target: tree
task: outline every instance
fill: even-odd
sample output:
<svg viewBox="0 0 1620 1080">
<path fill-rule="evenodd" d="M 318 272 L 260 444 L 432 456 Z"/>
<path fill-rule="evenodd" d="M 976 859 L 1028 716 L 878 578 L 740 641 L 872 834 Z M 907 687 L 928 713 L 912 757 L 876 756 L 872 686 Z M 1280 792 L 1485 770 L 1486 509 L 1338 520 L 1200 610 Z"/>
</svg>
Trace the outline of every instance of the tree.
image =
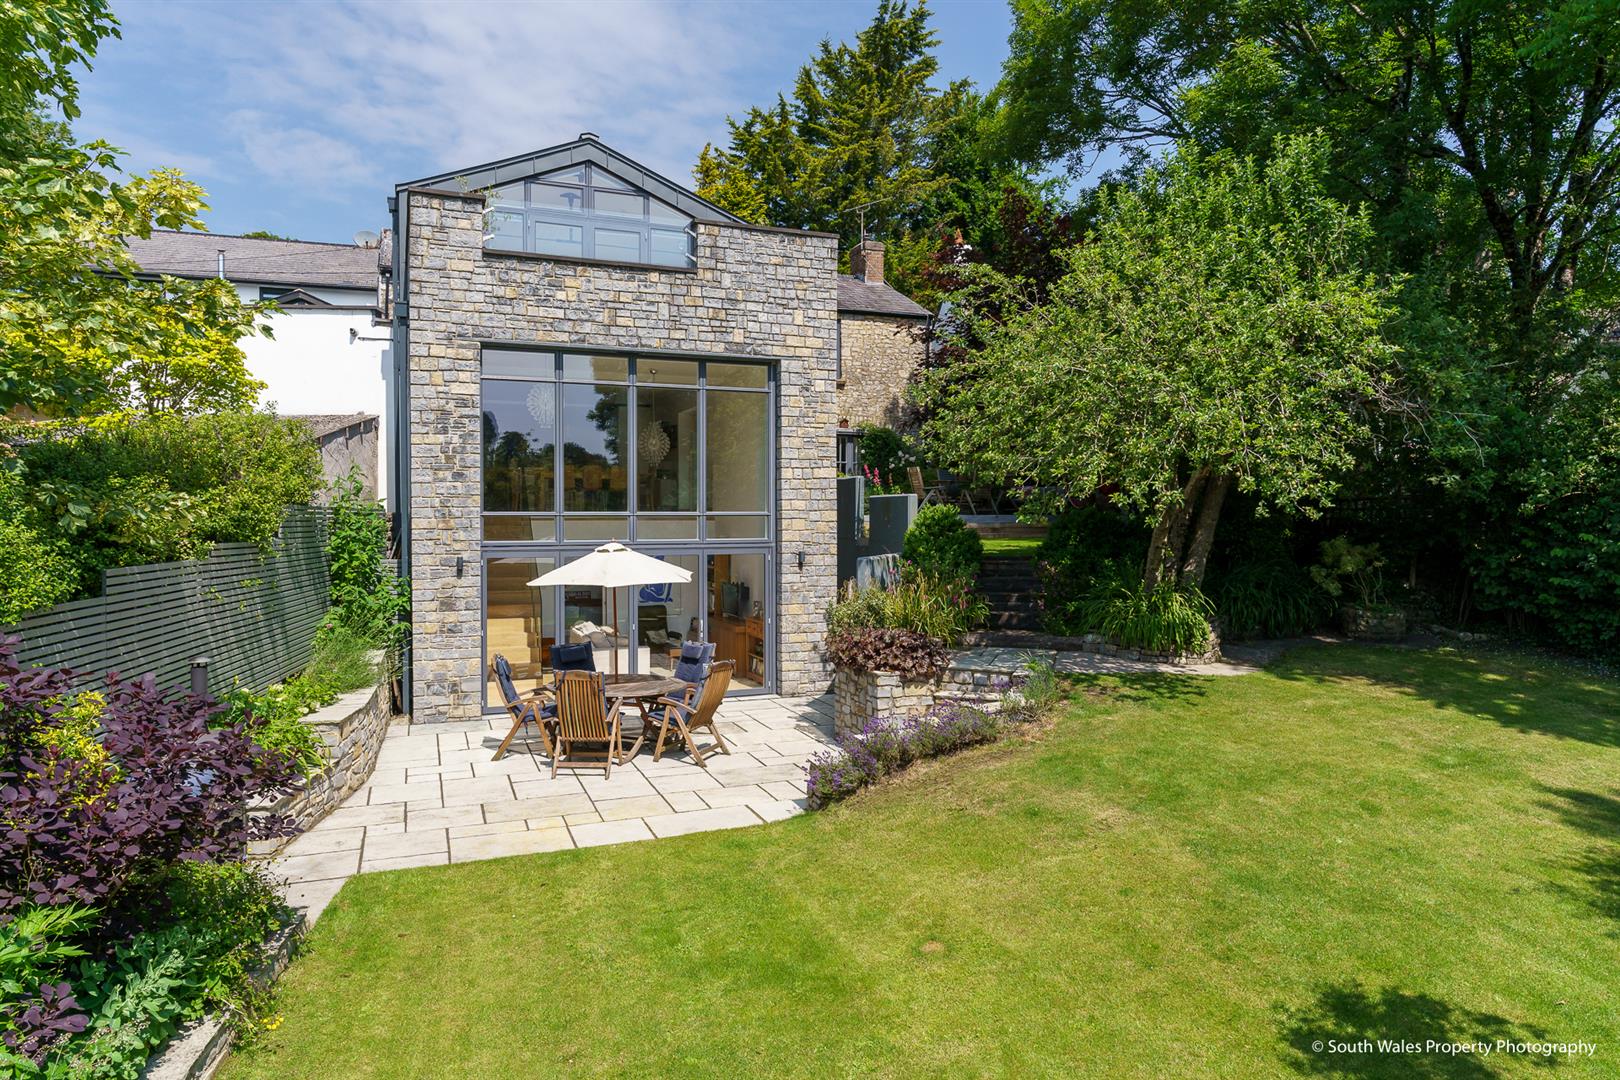
<svg viewBox="0 0 1620 1080">
<path fill-rule="evenodd" d="M 926 3 L 909 6 L 902 0 L 881 0 L 875 16 L 853 46 L 826 41 L 798 74 L 791 97 L 779 95 L 773 107 L 751 109 L 741 120 L 731 119 L 728 146 L 706 145 L 693 172 L 699 195 L 750 222 L 836 232 L 846 252 L 859 241 L 863 210 L 867 234 L 887 243 L 886 274 L 897 286 L 928 302 L 933 294 L 924 271 L 941 229 L 966 229 L 974 236 L 979 225 L 993 219 L 995 199 L 1007 184 L 1029 184 L 1026 174 L 1011 165 L 989 134 L 995 110 L 966 80 L 940 88 L 931 85 L 938 69 Z"/>
<path fill-rule="evenodd" d="M 953 332 L 964 345 L 957 364 L 930 372 L 921 385 L 929 444 L 954 468 L 1079 498 L 1107 489 L 1117 502 L 1149 513 L 1155 528 L 1142 580 L 1148 589 L 1200 585 L 1226 494 L 1234 486 L 1273 508 L 1309 512 L 1330 500 L 1355 445 L 1368 437 L 1367 411 L 1389 401 L 1394 352 L 1383 335 L 1393 293 L 1363 269 L 1371 228 L 1367 217 L 1328 197 L 1322 182 L 1330 152 L 1325 137 L 1303 136 L 1284 140 L 1263 167 L 1252 158 L 1202 157 L 1189 147 L 1141 175 L 1139 185 L 1101 193 L 1096 227 L 1062 255 L 1067 269 L 1042 298 L 1029 282 L 979 265 L 963 268 L 967 302 Z"/>
<path fill-rule="evenodd" d="M 69 119 L 78 115 L 73 66 L 89 64 L 100 41 L 117 35 L 117 26 L 102 0 L 20 0 L 0 6 L 0 188 L 0 411 L 22 406 L 42 414 L 85 415 L 130 408 L 193 409 L 252 401 L 258 387 L 247 375 L 236 339 L 253 328 L 258 307 L 242 304 L 231 290 L 214 281 L 145 280 L 124 244 L 129 236 L 149 236 L 153 228 L 200 228 L 203 192 L 171 170 L 115 181 L 119 152 L 102 142 L 79 143 L 44 111 L 52 107 Z"/>
</svg>

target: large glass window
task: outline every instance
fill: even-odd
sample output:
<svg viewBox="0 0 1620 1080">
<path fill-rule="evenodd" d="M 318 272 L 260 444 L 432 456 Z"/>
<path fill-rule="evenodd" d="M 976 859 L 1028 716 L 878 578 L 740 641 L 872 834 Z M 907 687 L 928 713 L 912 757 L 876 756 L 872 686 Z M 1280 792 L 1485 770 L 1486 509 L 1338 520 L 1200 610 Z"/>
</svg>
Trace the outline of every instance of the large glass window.
<svg viewBox="0 0 1620 1080">
<path fill-rule="evenodd" d="M 676 512 L 695 513 L 698 509 L 698 391 L 650 386 L 639 388 L 636 437 L 638 480 L 637 511 L 642 512 Z"/>
<path fill-rule="evenodd" d="M 655 356 L 488 348 L 483 354 L 483 477 L 487 664 L 498 651 L 520 672 L 520 690 L 532 685 L 549 666 L 549 650 L 555 642 L 589 640 L 604 671 L 662 672 L 671 669 L 683 640 L 713 641 L 721 658 L 734 661 L 739 692 L 769 686 L 767 646 L 772 590 L 767 579 L 774 485 L 771 474 L 772 402 L 770 371 L 762 364 Z M 583 586 L 530 590 L 525 582 L 613 538 L 694 572 L 692 583 L 609 592 Z M 487 706 L 500 707 L 499 688 L 490 683 Z"/>
<path fill-rule="evenodd" d="M 563 450 L 563 508 L 565 512 L 625 512 L 628 508 L 628 388 L 616 386 L 564 383 L 563 388 L 562 424 Z"/>
<path fill-rule="evenodd" d="M 552 533 L 555 469 L 555 399 L 557 388 L 553 382 L 494 379 L 482 381 L 483 469 L 483 507 L 486 514 L 486 536 L 495 531 L 503 539 L 548 538 Z M 547 515 L 543 521 L 532 519 L 529 514 Z"/>
<path fill-rule="evenodd" d="M 659 557 L 694 574 L 691 582 L 641 586 L 638 590 L 638 643 L 647 650 L 647 671 L 666 674 L 674 670 L 683 642 L 704 640 L 701 625 L 702 606 L 701 601 L 702 579 L 700 557 L 695 555 L 672 555 Z"/>
<path fill-rule="evenodd" d="M 706 460 L 708 496 L 706 509 L 712 512 L 748 512 L 760 514 L 766 512 L 769 486 L 768 445 L 769 429 L 768 396 L 760 394 L 711 390 L 707 394 Z"/>
<path fill-rule="evenodd" d="M 593 165 L 578 165 L 494 190 L 486 213 L 485 246 L 489 250 L 519 251 L 591 260 L 686 268 L 694 266 L 694 232 L 692 218 Z"/>
</svg>

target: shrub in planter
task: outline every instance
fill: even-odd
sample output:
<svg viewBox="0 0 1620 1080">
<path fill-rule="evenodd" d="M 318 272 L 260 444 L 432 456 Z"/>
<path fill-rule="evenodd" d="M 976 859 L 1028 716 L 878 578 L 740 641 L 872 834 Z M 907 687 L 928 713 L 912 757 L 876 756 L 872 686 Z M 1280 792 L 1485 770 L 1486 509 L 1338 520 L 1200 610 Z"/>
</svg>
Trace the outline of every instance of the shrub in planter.
<svg viewBox="0 0 1620 1080">
<path fill-rule="evenodd" d="M 983 546 L 979 535 L 965 524 L 956 507 L 936 504 L 922 508 L 905 535 L 901 554 L 906 568 L 930 580 L 976 580 L 982 564 Z"/>
<path fill-rule="evenodd" d="M 836 665 L 860 672 L 875 671 L 891 672 L 912 680 L 925 680 L 935 678 L 945 670 L 949 663 L 949 655 L 943 643 L 938 640 L 914 631 L 888 628 L 865 628 L 845 631 L 829 635 L 827 646 L 828 658 Z"/>
<path fill-rule="evenodd" d="M 1405 612 L 1387 602 L 1383 573 L 1385 562 L 1377 544 L 1357 545 L 1342 535 L 1325 542 L 1320 547 L 1320 564 L 1310 569 L 1311 576 L 1326 595 L 1338 602 L 1343 630 L 1352 637 L 1370 640 L 1395 640 L 1404 636 L 1407 628 Z"/>
<path fill-rule="evenodd" d="M 983 622 L 989 613 L 987 604 L 966 579 L 936 580 L 911 577 L 888 588 L 871 588 L 856 591 L 851 582 L 844 595 L 829 611 L 829 633 L 836 634 L 857 629 L 886 628 L 912 631 L 937 638 L 948 644 L 954 643 L 968 629 Z"/>
</svg>

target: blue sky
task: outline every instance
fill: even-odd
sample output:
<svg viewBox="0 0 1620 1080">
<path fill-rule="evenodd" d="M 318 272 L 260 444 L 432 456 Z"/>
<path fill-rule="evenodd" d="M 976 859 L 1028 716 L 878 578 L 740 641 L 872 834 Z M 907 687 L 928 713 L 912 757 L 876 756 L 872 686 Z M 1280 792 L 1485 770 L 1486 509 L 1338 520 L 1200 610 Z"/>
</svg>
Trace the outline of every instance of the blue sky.
<svg viewBox="0 0 1620 1080">
<path fill-rule="evenodd" d="M 394 183 L 565 141 L 588 129 L 633 158 L 683 182 L 704 142 L 725 140 L 725 117 L 775 100 L 822 37 L 850 40 L 871 18 L 876 1 L 664 0 L 394 2 L 114 0 L 124 39 L 106 42 L 92 72 L 83 77 L 79 135 L 107 140 L 129 151 L 129 170 L 178 167 L 210 192 L 209 229 L 229 234 L 260 228 L 303 239 L 343 241 L 385 224 L 385 200 Z M 942 79 L 971 78 L 983 88 L 994 83 L 1006 53 L 1010 18 L 1003 0 L 937 0 L 933 5 Z"/>
</svg>

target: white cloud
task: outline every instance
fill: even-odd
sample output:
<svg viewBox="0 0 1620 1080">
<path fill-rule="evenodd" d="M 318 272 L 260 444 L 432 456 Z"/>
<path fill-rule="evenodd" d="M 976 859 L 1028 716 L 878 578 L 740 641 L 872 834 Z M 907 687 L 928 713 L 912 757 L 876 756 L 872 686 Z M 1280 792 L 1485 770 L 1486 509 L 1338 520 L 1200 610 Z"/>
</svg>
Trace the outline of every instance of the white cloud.
<svg viewBox="0 0 1620 1080">
<path fill-rule="evenodd" d="M 734 18 L 741 9 L 713 4 L 680 5 L 632 0 L 580 4 L 463 1 L 454 3 L 142 6 L 120 12 L 127 25 L 142 22 L 143 37 L 218 67 L 217 135 L 249 166 L 270 178 L 317 194 L 389 186 L 395 181 L 474 164 L 564 141 L 587 129 L 651 167 L 683 181 L 704 140 L 722 135 L 722 117 L 745 106 L 725 90 L 753 52 Z"/>
</svg>

